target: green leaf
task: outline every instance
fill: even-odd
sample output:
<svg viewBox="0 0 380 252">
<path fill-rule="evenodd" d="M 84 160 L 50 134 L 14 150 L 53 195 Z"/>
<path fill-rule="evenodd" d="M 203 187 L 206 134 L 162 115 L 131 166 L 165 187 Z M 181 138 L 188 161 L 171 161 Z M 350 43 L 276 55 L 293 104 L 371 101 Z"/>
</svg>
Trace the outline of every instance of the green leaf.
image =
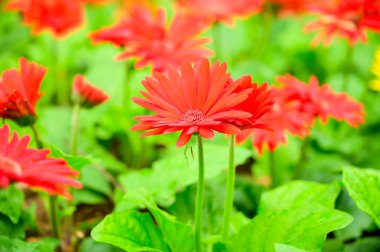
<svg viewBox="0 0 380 252">
<path fill-rule="evenodd" d="M 275 189 L 262 193 L 259 209 L 259 213 L 264 213 L 270 211 L 286 209 L 290 209 L 298 205 L 311 204 L 309 205 L 316 204 L 324 206 L 328 208 L 334 208 L 335 201 L 340 192 L 340 187 L 338 183 L 334 183 L 330 185 L 325 185 L 313 182 L 301 181 L 294 181 Z"/>
<path fill-rule="evenodd" d="M 20 218 L 17 224 L 12 223 L 8 216 L 5 215 L 0 213 L 0 236 L 5 236 L 11 238 L 23 238 L 25 237 L 25 233 L 23 227 L 24 221 Z"/>
<path fill-rule="evenodd" d="M 86 238 L 81 244 L 79 248 L 79 252 L 124 252 L 124 250 L 109 244 L 99 243 L 95 241 L 90 237 L 88 238 Z"/>
<path fill-rule="evenodd" d="M 345 167 L 343 170 L 343 182 L 347 189 L 350 196 L 354 200 L 358 207 L 360 209 L 366 213 L 374 220 L 376 224 L 380 227 L 380 172 L 370 169 L 360 169 L 352 167 Z"/>
<path fill-rule="evenodd" d="M 148 251 L 169 251 L 167 246 L 162 238 L 162 233 L 155 225 L 149 213 L 143 213 L 132 210 L 130 211 L 126 211 L 122 213 L 114 213 L 107 216 L 92 230 L 91 235 L 94 241 L 106 243 L 119 247 L 129 252 Z"/>
<path fill-rule="evenodd" d="M 49 147 L 51 150 L 51 156 L 58 158 L 61 158 L 67 161 L 68 164 L 72 167 L 77 170 L 79 170 L 83 167 L 91 163 L 91 162 L 88 158 L 80 156 L 76 156 L 67 154 L 58 149 L 57 147 L 50 145 Z"/>
<path fill-rule="evenodd" d="M 154 163 L 152 169 L 145 169 L 138 171 L 125 174 L 119 177 L 120 182 L 127 191 L 134 191 L 142 189 L 151 192 L 158 203 L 163 206 L 170 206 L 175 200 L 175 194 L 190 185 L 196 183 L 198 174 L 197 161 L 197 150 L 189 151 L 185 155 L 186 150 L 176 148 L 170 152 L 163 158 Z M 210 179 L 214 178 L 227 168 L 228 160 L 228 147 L 214 144 L 205 144 L 204 147 L 206 155 L 205 156 L 205 178 Z M 242 148 L 236 148 L 236 164 L 241 164 L 252 154 L 249 150 Z M 192 152 L 195 157 L 193 159 Z"/>
<path fill-rule="evenodd" d="M 48 238 L 40 240 L 36 242 L 34 242 L 28 243 L 19 239 L 12 239 L 8 237 L 4 236 L 0 236 L 0 251 L 24 252 L 49 252 L 54 251 L 54 250 L 57 246 L 59 243 L 56 239 Z"/>
<path fill-rule="evenodd" d="M 349 224 L 352 220 L 351 216 L 343 212 L 337 210 L 329 209 L 323 206 L 311 205 L 305 205 L 301 207 L 288 210 L 274 211 L 268 213 L 260 214 L 253 219 L 250 223 L 242 228 L 237 235 L 232 238 L 230 245 L 231 251 L 248 252 L 270 252 L 275 251 L 275 243 L 281 243 L 290 245 L 302 249 L 310 251 L 320 251 L 327 234 L 332 231 L 342 228 Z"/>
<path fill-rule="evenodd" d="M 293 246 L 288 245 L 284 244 L 276 243 L 275 246 L 275 251 L 278 252 L 308 252 L 305 250 L 299 249 Z"/>
<path fill-rule="evenodd" d="M 21 215 L 23 202 L 24 202 L 24 195 L 22 191 L 17 189 L 15 186 L 12 185 L 5 189 L 0 189 L 0 213 L 6 214 L 15 225 L 18 221 Z"/>
<path fill-rule="evenodd" d="M 112 196 L 112 190 L 110 185 L 103 174 L 98 170 L 90 166 L 85 166 L 81 171 L 81 183 L 82 181 L 84 187 L 95 191 L 101 193 L 110 197 Z"/>
<path fill-rule="evenodd" d="M 170 246 L 171 251 L 175 251 L 190 252 L 194 251 L 194 235 L 191 227 L 182 223 L 178 222 L 175 218 L 159 208 L 157 206 L 152 198 L 145 192 L 133 192 L 126 195 L 123 200 L 125 204 L 121 203 L 121 206 L 128 207 L 128 205 L 132 204 L 132 206 L 138 206 L 146 208 L 151 212 L 156 222 L 162 233 L 164 241 Z M 123 211 L 123 207 L 118 206 L 117 211 Z"/>
<path fill-rule="evenodd" d="M 380 251 L 380 239 L 376 237 L 370 237 L 366 238 L 355 241 L 355 243 L 346 245 L 344 248 L 344 252 L 376 252 Z"/>
</svg>

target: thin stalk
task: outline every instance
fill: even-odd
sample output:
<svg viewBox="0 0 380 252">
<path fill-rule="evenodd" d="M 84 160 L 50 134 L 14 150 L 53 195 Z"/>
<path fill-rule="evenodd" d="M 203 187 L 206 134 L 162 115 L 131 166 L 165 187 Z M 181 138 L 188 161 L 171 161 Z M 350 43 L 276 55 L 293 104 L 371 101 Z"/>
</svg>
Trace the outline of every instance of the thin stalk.
<svg viewBox="0 0 380 252">
<path fill-rule="evenodd" d="M 275 188 L 278 184 L 277 172 L 276 168 L 275 159 L 275 153 L 276 152 L 273 151 L 269 152 L 269 165 L 271 177 L 272 184 L 271 182 L 271 188 Z"/>
<path fill-rule="evenodd" d="M 308 137 L 303 140 L 301 148 L 300 158 L 299 162 L 295 165 L 294 171 L 293 178 L 294 179 L 296 180 L 301 178 L 302 172 L 302 167 L 304 163 L 307 159 L 307 152 L 310 141 L 310 137 L 309 139 Z"/>
<path fill-rule="evenodd" d="M 354 47 L 349 44 L 348 43 L 346 55 L 344 60 L 345 68 L 343 74 L 342 90 L 343 92 L 347 92 L 349 88 L 349 77 L 351 73 L 353 60 Z"/>
<path fill-rule="evenodd" d="M 223 241 L 227 241 L 229 236 L 229 232 L 230 216 L 232 211 L 233 205 L 233 199 L 235 183 L 235 136 L 231 135 L 229 146 L 229 153 L 228 172 L 227 177 L 226 192 L 224 208 L 223 220 L 222 233 L 222 239 Z"/>
<path fill-rule="evenodd" d="M 58 206 L 57 197 L 55 196 L 49 195 L 49 201 L 50 219 L 51 223 L 52 233 L 55 238 L 59 239 L 59 230 L 58 223 L 59 225 L 58 216 Z M 33 132 L 35 141 L 37 145 L 38 149 L 42 149 L 43 147 L 42 141 L 41 141 L 37 130 L 35 124 L 31 125 L 31 127 Z M 58 251 L 62 251 L 60 246 L 59 245 L 58 250 Z"/>
<path fill-rule="evenodd" d="M 79 122 L 80 106 L 79 102 L 75 102 L 73 109 L 72 117 L 71 130 L 70 152 L 71 155 L 77 155 L 78 136 L 79 130 Z"/>
<path fill-rule="evenodd" d="M 59 41 L 52 38 L 52 47 L 51 51 L 52 55 L 52 68 L 53 79 L 55 90 L 54 89 L 56 101 L 59 104 L 64 104 L 66 101 L 66 90 L 64 84 L 63 86 L 61 81 L 60 83 L 59 68 L 59 51 L 60 46 L 59 45 Z"/>
<path fill-rule="evenodd" d="M 130 61 L 126 61 L 125 66 L 125 73 L 123 87 L 123 104 L 125 111 L 128 111 L 130 107 L 131 99 L 131 82 L 130 84 L 133 67 L 133 65 Z"/>
<path fill-rule="evenodd" d="M 196 252 L 201 252 L 202 250 L 202 236 L 201 238 L 202 230 L 202 213 L 203 209 L 204 193 L 205 184 L 204 179 L 204 159 L 203 146 L 202 139 L 200 135 L 197 135 L 198 145 L 198 177 L 197 192 L 196 197 L 195 220 L 195 244 Z"/>
<path fill-rule="evenodd" d="M 223 47 L 222 38 L 222 34 L 221 29 L 222 27 L 221 23 L 217 22 L 213 25 L 213 27 L 212 32 L 214 49 L 215 53 L 215 57 L 218 59 L 222 59 L 222 45 Z"/>
</svg>

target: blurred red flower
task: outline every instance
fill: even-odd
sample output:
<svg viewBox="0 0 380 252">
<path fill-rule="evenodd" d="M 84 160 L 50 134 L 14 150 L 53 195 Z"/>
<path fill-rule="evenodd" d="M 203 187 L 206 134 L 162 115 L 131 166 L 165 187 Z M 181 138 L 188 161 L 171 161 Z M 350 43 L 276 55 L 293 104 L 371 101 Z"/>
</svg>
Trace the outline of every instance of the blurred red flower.
<svg viewBox="0 0 380 252">
<path fill-rule="evenodd" d="M 363 105 L 347 95 L 343 93 L 336 93 L 330 89 L 329 85 L 325 84 L 320 87 L 316 77 L 311 77 L 308 84 L 302 82 L 290 75 L 280 76 L 277 79 L 281 86 L 273 89 L 275 103 L 272 110 L 262 116 L 257 123 L 269 124 L 273 131 L 268 131 L 251 129 L 244 131 L 237 136 L 237 142 L 243 142 L 253 135 L 253 144 L 261 154 L 266 144 L 271 152 L 277 148 L 279 144 L 286 144 L 286 132 L 302 138 L 310 133 L 310 128 L 313 124 L 316 118 L 321 118 L 322 122 L 327 122 L 328 118 L 333 118 L 339 121 L 345 120 L 351 127 L 357 127 L 364 122 L 364 112 Z"/>
<path fill-rule="evenodd" d="M 196 133 L 205 138 L 212 138 L 214 135 L 214 130 L 228 134 L 235 134 L 240 132 L 240 128 L 230 122 L 242 119 L 248 119 L 253 116 L 249 113 L 244 111 L 240 111 L 234 108 L 247 99 L 253 88 L 243 89 L 240 92 L 235 89 L 241 85 L 244 79 L 233 81 L 226 72 L 226 64 L 215 63 L 210 67 L 209 60 L 203 59 L 192 66 L 190 62 L 183 62 L 180 70 L 176 70 L 170 66 L 166 75 L 162 73 L 156 72 L 153 77 L 148 77 L 142 82 L 147 91 L 140 92 L 147 98 L 133 98 L 134 102 L 143 107 L 154 112 L 154 115 L 146 115 L 135 117 L 135 119 L 141 121 L 132 128 L 134 130 L 150 130 L 142 135 L 143 136 L 162 134 L 178 131 L 182 131 L 177 143 L 178 147 L 185 145 L 190 139 L 193 134 Z"/>
<path fill-rule="evenodd" d="M 29 63 L 25 58 L 20 58 L 20 70 L 13 69 L 5 70 L 2 74 L 0 81 L 0 117 L 6 119 L 11 119 L 18 123 L 19 125 L 26 126 L 33 124 L 36 119 L 35 107 L 36 103 L 40 98 L 42 94 L 38 92 L 42 81 L 46 73 L 47 69 L 34 63 Z"/>
<path fill-rule="evenodd" d="M 307 32 L 319 31 L 319 34 L 315 38 L 313 42 L 314 45 L 324 42 L 325 45 L 329 45 L 335 36 L 339 36 L 348 39 L 351 44 L 361 41 L 365 42 L 367 38 L 365 31 L 367 28 L 376 32 L 380 32 L 380 1 L 376 0 L 321 0 L 312 2 L 308 7 L 311 12 L 318 15 L 318 19 L 305 27 Z"/>
<path fill-rule="evenodd" d="M 16 132 L 10 138 L 10 130 L 8 125 L 5 125 L 0 128 L 0 187 L 6 187 L 13 181 L 23 183 L 30 187 L 40 189 L 52 195 L 60 195 L 68 199 L 72 199 L 67 187 L 81 188 L 83 186 L 79 182 L 73 179 L 73 177 L 78 176 L 78 172 L 69 167 L 66 161 L 62 159 L 48 157 L 50 150 L 44 149 L 40 150 L 27 147 L 30 141 L 30 137 L 26 136 L 19 138 Z"/>
<path fill-rule="evenodd" d="M 202 0 L 179 0 L 179 7 L 191 13 L 195 13 L 198 15 L 206 18 L 213 22 L 224 22 L 229 24 L 233 23 L 233 19 L 236 17 L 245 17 L 256 13 L 260 11 L 264 0 L 233 0 L 235 1 L 227 0 L 210 0 L 206 1 Z"/>
<path fill-rule="evenodd" d="M 45 30 L 49 30 L 58 38 L 66 34 L 73 29 L 81 25 L 83 21 L 84 11 L 82 2 L 77 0 L 11 0 L 7 6 L 8 9 L 21 12 L 25 24 L 32 27 L 33 33 L 37 34 Z"/>
<path fill-rule="evenodd" d="M 123 20 L 116 25 L 112 27 L 100 30 L 91 35 L 95 42 L 104 41 L 111 42 L 118 46 L 125 45 L 125 51 L 116 58 L 120 60 L 132 58 L 137 58 L 135 68 L 140 68 L 144 67 L 150 63 L 153 65 L 155 71 L 165 71 L 169 64 L 179 66 L 183 60 L 192 61 L 196 61 L 203 57 L 208 57 L 213 55 L 212 51 L 202 46 L 209 42 L 209 38 L 203 38 L 197 37 L 203 30 L 206 24 L 203 20 L 191 15 L 183 14 L 176 14 L 168 27 L 166 21 L 165 13 L 163 9 L 158 10 L 155 14 L 150 10 L 141 6 L 136 6 L 128 18 Z"/>
<path fill-rule="evenodd" d="M 75 98 L 79 99 L 80 105 L 83 107 L 87 108 L 91 108 L 100 104 L 104 102 L 108 99 L 108 96 L 101 90 L 93 86 L 89 83 L 85 81 L 84 77 L 79 74 L 75 76 L 73 88 L 73 94 Z"/>
</svg>

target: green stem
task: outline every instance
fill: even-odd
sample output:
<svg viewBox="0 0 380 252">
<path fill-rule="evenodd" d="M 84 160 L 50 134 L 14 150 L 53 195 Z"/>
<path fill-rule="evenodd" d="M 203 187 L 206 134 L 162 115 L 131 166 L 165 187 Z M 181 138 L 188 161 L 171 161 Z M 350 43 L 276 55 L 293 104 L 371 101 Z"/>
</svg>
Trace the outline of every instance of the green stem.
<svg viewBox="0 0 380 252">
<path fill-rule="evenodd" d="M 77 155 L 78 136 L 79 130 L 79 120 L 80 106 L 79 102 L 77 102 L 74 104 L 72 116 L 72 121 L 71 128 L 72 126 L 71 133 L 70 150 L 70 154 L 75 155 Z"/>
<path fill-rule="evenodd" d="M 128 111 L 130 107 L 131 99 L 131 77 L 133 69 L 133 65 L 130 61 L 126 61 L 125 66 L 125 73 L 123 87 L 123 104 L 125 111 Z"/>
<path fill-rule="evenodd" d="M 275 153 L 276 152 L 273 151 L 269 152 L 269 163 L 271 178 L 272 183 L 271 184 L 271 188 L 275 188 L 278 184 L 278 180 L 277 176 L 275 160 Z"/>
<path fill-rule="evenodd" d="M 197 190 L 196 199 L 195 220 L 195 238 L 196 252 L 201 252 L 202 250 L 202 241 L 201 237 L 202 229 L 202 213 L 203 209 L 204 191 L 205 184 L 204 181 L 204 159 L 203 146 L 202 139 L 200 135 L 197 135 L 198 143 L 198 179 Z"/>
<path fill-rule="evenodd" d="M 344 60 L 345 68 L 343 72 L 343 76 L 342 89 L 343 92 L 347 92 L 349 88 L 349 77 L 351 73 L 352 67 L 353 55 L 354 51 L 354 47 L 352 46 L 348 43 L 346 55 Z"/>
<path fill-rule="evenodd" d="M 307 159 L 307 151 L 310 141 L 310 137 L 309 139 L 308 137 L 303 140 L 300 153 L 300 159 L 298 163 L 295 166 L 293 178 L 294 179 L 296 180 L 301 178 L 302 172 L 302 168 L 304 163 Z"/>
<path fill-rule="evenodd" d="M 223 220 L 222 233 L 222 240 L 226 242 L 227 241 L 229 236 L 229 232 L 230 216 L 232 211 L 233 205 L 233 199 L 235 183 L 235 136 L 231 135 L 229 146 L 229 153 L 228 172 L 227 177 L 226 192 L 224 208 Z"/>
<path fill-rule="evenodd" d="M 52 233 L 55 238 L 59 239 L 58 218 L 58 211 L 57 196 L 55 196 L 49 195 L 49 200 L 50 218 L 52 230 Z M 43 145 L 41 141 L 37 130 L 35 124 L 31 125 L 31 127 L 33 132 L 35 141 L 39 150 L 43 148 Z M 58 250 L 59 251 L 61 251 L 61 247 L 59 245 Z"/>
<path fill-rule="evenodd" d="M 51 220 L 52 233 L 55 238 L 59 239 L 59 231 L 58 222 L 59 224 L 58 217 L 58 207 L 57 196 L 55 196 L 49 195 L 50 213 L 50 222 Z"/>
<path fill-rule="evenodd" d="M 215 58 L 220 59 L 222 59 L 222 40 L 221 23 L 217 22 L 213 25 L 212 31 L 213 41 L 213 42 L 215 53 Z"/>
</svg>

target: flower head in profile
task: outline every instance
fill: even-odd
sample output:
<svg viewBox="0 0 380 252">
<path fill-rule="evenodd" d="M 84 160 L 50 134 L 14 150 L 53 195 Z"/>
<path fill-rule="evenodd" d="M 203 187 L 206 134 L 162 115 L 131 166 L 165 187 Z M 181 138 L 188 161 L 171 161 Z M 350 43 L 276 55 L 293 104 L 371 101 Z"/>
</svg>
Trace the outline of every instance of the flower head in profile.
<svg viewBox="0 0 380 252">
<path fill-rule="evenodd" d="M 7 6 L 8 9 L 18 11 L 22 14 L 24 24 L 32 27 L 33 33 L 37 34 L 45 30 L 51 31 L 57 38 L 61 37 L 81 25 L 83 21 L 84 11 L 83 2 L 76 0 L 11 0 Z"/>
<path fill-rule="evenodd" d="M 20 125 L 25 126 L 32 125 L 36 119 L 35 105 L 42 95 L 39 91 L 42 81 L 46 73 L 47 69 L 34 63 L 30 63 L 25 58 L 20 58 L 20 70 L 15 69 L 5 70 L 2 74 L 0 81 L 0 116 L 1 118 L 13 120 Z"/>
<path fill-rule="evenodd" d="M 260 10 L 264 0 L 237 0 L 233 1 L 229 0 L 210 0 L 206 1 L 200 0 L 179 0 L 180 8 L 181 8 L 189 12 L 197 13 L 197 15 L 201 16 L 213 22 L 224 22 L 229 24 L 233 23 L 233 19 L 236 17 L 245 17 L 256 13 Z"/>
<path fill-rule="evenodd" d="M 314 123 L 315 119 L 319 118 L 324 122 L 331 118 L 341 121 L 346 121 L 351 127 L 357 127 L 364 122 L 364 112 L 363 105 L 345 94 L 333 92 L 328 84 L 320 86 L 316 77 L 311 77 L 308 84 L 303 82 L 290 75 L 280 76 L 276 79 L 281 85 L 273 90 L 275 103 L 272 110 L 265 114 L 258 121 L 258 123 L 269 124 L 273 131 L 261 131 L 253 129 L 244 131 L 237 136 L 237 141 L 242 142 L 253 136 L 253 143 L 260 153 L 262 153 L 264 146 L 268 146 L 269 150 L 272 151 L 277 148 L 279 144 L 286 144 L 286 133 L 302 138 L 310 134 L 310 129 Z"/>
<path fill-rule="evenodd" d="M 240 91 L 235 91 L 243 81 L 241 79 L 234 82 L 226 72 L 227 67 L 225 63 L 221 64 L 218 61 L 211 66 L 208 60 L 202 59 L 193 66 L 187 61 L 182 64 L 179 71 L 170 66 L 168 69 L 167 74 L 156 72 L 153 77 L 148 77 L 142 82 L 147 91 L 140 92 L 146 98 L 133 98 L 133 101 L 139 105 L 153 112 L 153 115 L 145 115 L 134 118 L 140 122 L 131 129 L 136 130 L 148 130 L 142 136 L 162 134 L 181 131 L 181 134 L 177 142 L 178 147 L 185 145 L 194 133 L 198 133 L 202 137 L 211 139 L 214 135 L 214 131 L 229 134 L 236 134 L 241 131 L 233 122 L 240 120 L 252 118 L 252 114 L 248 112 L 236 109 L 236 106 L 244 102 L 252 91 L 252 88 L 243 89 Z"/>
<path fill-rule="evenodd" d="M 193 61 L 194 62 L 204 57 L 212 56 L 213 52 L 203 46 L 209 42 L 208 38 L 197 37 L 206 28 L 204 20 L 198 18 L 192 15 L 184 14 L 175 14 L 169 25 L 166 24 L 166 18 L 164 9 L 153 11 L 148 8 L 140 6 L 136 6 L 132 11 L 127 19 L 121 21 L 112 27 L 101 30 L 92 34 L 93 40 L 97 42 L 105 41 L 113 43 L 118 46 L 124 45 L 125 51 L 116 58 L 122 60 L 133 58 L 137 60 L 135 67 L 140 68 L 147 66 L 148 64 L 152 64 L 155 71 L 165 71 L 168 65 L 180 66 L 183 60 Z"/>
<path fill-rule="evenodd" d="M 319 33 L 315 38 L 313 42 L 314 45 L 324 42 L 325 45 L 329 45 L 335 36 L 341 37 L 349 40 L 351 44 L 361 41 L 365 42 L 367 38 L 366 35 L 366 28 L 380 33 L 380 1 L 374 0 L 321 0 L 312 2 L 309 6 L 309 11 L 318 15 L 318 19 L 312 23 L 306 26 L 306 31 L 310 32 L 319 31 Z"/>
<path fill-rule="evenodd" d="M 73 88 L 73 94 L 76 99 L 79 99 L 79 102 L 81 106 L 87 108 L 91 108 L 101 104 L 101 103 L 105 102 L 108 98 L 108 96 L 101 90 L 88 83 L 83 76 L 79 74 L 75 76 Z"/>
<path fill-rule="evenodd" d="M 52 195 L 60 195 L 68 199 L 72 199 L 67 187 L 81 188 L 82 184 L 75 180 L 74 177 L 78 176 L 78 172 L 69 167 L 65 160 L 56 158 L 48 157 L 50 151 L 46 149 L 38 150 L 39 149 L 27 148 L 30 141 L 30 136 L 19 137 L 15 132 L 11 138 L 9 125 L 5 125 L 0 128 L 0 187 L 6 187 L 12 182 L 21 182 L 29 187 L 42 190 Z"/>
</svg>

